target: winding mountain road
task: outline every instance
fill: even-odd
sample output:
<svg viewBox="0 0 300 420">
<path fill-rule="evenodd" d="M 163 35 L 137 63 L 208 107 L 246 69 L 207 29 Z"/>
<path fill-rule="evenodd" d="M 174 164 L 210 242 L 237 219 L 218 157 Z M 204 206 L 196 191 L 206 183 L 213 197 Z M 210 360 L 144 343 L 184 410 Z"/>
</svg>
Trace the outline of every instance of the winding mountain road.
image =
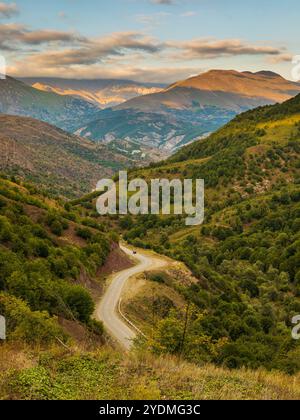
<svg viewBox="0 0 300 420">
<path fill-rule="evenodd" d="M 126 351 L 130 350 L 133 340 L 137 337 L 137 332 L 126 320 L 121 317 L 119 305 L 124 287 L 128 279 L 135 275 L 148 271 L 157 269 L 167 265 L 166 261 L 157 257 L 155 257 L 142 251 L 138 251 L 133 256 L 133 250 L 124 245 L 120 245 L 121 250 L 128 255 L 135 258 L 139 262 L 136 266 L 122 271 L 113 275 L 110 283 L 102 299 L 96 307 L 95 315 L 96 319 L 102 321 L 106 329 L 121 345 Z"/>
</svg>

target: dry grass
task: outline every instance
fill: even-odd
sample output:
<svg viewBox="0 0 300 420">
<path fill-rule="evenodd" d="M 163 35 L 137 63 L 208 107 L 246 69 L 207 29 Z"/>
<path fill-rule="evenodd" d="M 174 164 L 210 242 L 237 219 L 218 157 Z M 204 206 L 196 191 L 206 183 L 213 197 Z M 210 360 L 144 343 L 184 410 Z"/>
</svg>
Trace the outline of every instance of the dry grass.
<svg viewBox="0 0 300 420">
<path fill-rule="evenodd" d="M 95 353 L 75 352 L 71 355 L 64 350 L 57 347 L 49 349 L 34 349 L 5 345 L 0 347 L 0 399 L 62 399 L 77 400 L 95 399 L 99 400 L 106 399 L 112 400 L 117 399 L 125 400 L 129 399 L 148 400 L 158 399 L 163 400 L 187 400 L 191 399 L 206 400 L 300 400 L 300 375 L 294 376 L 289 376 L 276 372 L 241 370 L 232 371 L 207 365 L 201 367 L 181 361 L 171 356 L 157 357 L 145 352 L 137 352 L 127 356 L 115 352 L 108 348 L 101 348 Z"/>
<path fill-rule="evenodd" d="M 249 400 L 253 399 L 264 400 L 277 400 L 300 399 L 300 375 L 291 377 L 278 372 L 274 372 L 270 373 L 263 370 L 251 371 L 246 369 L 233 371 L 215 367 L 211 365 L 207 365 L 200 367 L 184 362 L 180 362 L 177 358 L 169 357 L 164 357 L 156 358 L 148 354 L 132 357 L 126 360 L 126 373 L 138 378 L 138 383 L 147 382 L 152 383 L 152 388 L 154 381 L 162 399 L 176 399 L 229 400 Z"/>
<path fill-rule="evenodd" d="M 170 301 L 175 308 L 183 308 L 185 302 L 181 295 L 174 290 L 173 288 L 163 284 L 158 283 L 148 280 L 144 274 L 131 278 L 127 283 L 122 300 L 122 310 L 131 321 L 136 325 L 148 336 L 152 333 L 153 323 L 159 321 L 163 316 L 157 308 L 153 314 L 153 305 L 158 299 Z"/>
</svg>

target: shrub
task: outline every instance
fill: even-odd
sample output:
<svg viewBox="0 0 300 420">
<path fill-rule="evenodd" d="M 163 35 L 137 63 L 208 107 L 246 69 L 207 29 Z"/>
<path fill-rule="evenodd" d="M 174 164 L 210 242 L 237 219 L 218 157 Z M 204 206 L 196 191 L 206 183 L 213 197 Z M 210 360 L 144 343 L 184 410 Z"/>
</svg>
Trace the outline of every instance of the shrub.
<svg viewBox="0 0 300 420">
<path fill-rule="evenodd" d="M 0 313 L 6 317 L 7 323 L 7 328 L 8 340 L 22 340 L 28 343 L 40 344 L 41 343 L 50 343 L 56 341 L 58 338 L 65 341 L 66 337 L 57 323 L 56 319 L 51 317 L 45 312 L 35 311 L 31 311 L 27 304 L 23 301 L 17 298 L 10 296 L 5 293 L 0 293 Z"/>
<path fill-rule="evenodd" d="M 65 301 L 68 306 L 74 317 L 80 321 L 87 323 L 89 322 L 90 318 L 94 311 L 94 302 L 89 294 L 84 288 L 80 286 L 76 286 L 66 285 L 62 291 Z"/>
<path fill-rule="evenodd" d="M 87 228 L 78 227 L 76 230 L 76 235 L 81 238 L 88 241 L 89 240 L 91 240 L 92 236 L 93 236 L 91 231 Z"/>
</svg>

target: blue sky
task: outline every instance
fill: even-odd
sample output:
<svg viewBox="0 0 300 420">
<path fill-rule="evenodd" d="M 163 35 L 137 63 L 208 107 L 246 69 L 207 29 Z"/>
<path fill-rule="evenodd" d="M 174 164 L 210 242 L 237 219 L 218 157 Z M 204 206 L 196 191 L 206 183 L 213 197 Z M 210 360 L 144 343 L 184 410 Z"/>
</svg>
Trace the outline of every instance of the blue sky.
<svg viewBox="0 0 300 420">
<path fill-rule="evenodd" d="M 300 27 L 298 20 L 300 13 L 300 2 L 295 0 L 265 0 L 246 2 L 235 0 L 58 0 L 40 2 L 36 0 L 17 0 L 13 2 L 0 2 L 0 53 L 5 56 L 10 74 L 21 76 L 108 77 L 131 78 L 139 80 L 171 82 L 213 68 L 218 68 L 255 71 L 266 69 L 275 71 L 291 79 L 292 57 L 300 54 Z"/>
</svg>

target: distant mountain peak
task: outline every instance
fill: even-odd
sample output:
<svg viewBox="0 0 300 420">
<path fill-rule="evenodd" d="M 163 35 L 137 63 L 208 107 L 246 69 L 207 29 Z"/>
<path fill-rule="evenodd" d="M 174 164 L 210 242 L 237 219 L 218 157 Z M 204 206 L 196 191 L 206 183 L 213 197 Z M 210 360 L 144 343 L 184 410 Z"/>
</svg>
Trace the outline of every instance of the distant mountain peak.
<svg viewBox="0 0 300 420">
<path fill-rule="evenodd" d="M 178 82 L 170 86 L 165 92 L 170 92 L 177 88 L 182 88 L 195 89 L 204 92 L 214 92 L 217 94 L 221 92 L 230 95 L 239 95 L 244 98 L 254 98 L 264 100 L 265 104 L 278 102 L 282 102 L 299 93 L 299 84 L 290 81 L 285 79 L 280 75 L 271 71 L 264 70 L 256 72 L 247 71 L 241 72 L 234 70 L 222 70 L 214 69 Z"/>
</svg>

